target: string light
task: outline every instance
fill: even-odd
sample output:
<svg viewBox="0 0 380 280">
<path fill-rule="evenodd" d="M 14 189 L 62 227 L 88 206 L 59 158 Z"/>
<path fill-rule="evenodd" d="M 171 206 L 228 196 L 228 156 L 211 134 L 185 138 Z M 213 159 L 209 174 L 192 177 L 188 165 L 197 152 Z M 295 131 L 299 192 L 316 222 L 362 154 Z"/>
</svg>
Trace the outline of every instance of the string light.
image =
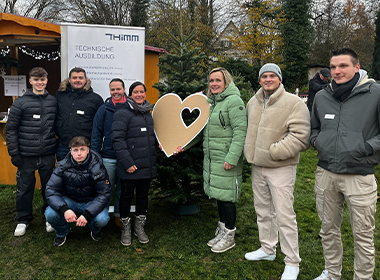
<svg viewBox="0 0 380 280">
<path fill-rule="evenodd" d="M 40 51 L 37 51 L 27 47 L 23 46 L 19 47 L 19 49 L 25 54 L 31 56 L 35 59 L 40 60 L 44 60 L 53 61 L 59 59 L 61 55 L 59 50 L 48 53 Z"/>
<path fill-rule="evenodd" d="M 0 50 L 0 55 L 5 57 L 7 55 L 10 53 L 10 49 L 7 45 L 6 49 L 2 48 Z"/>
</svg>

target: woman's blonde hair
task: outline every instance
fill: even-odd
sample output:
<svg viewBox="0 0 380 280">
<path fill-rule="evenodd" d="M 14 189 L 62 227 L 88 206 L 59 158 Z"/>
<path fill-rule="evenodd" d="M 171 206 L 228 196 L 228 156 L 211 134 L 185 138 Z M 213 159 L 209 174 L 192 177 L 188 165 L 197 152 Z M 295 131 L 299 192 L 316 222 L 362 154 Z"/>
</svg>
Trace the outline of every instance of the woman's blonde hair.
<svg viewBox="0 0 380 280">
<path fill-rule="evenodd" d="M 231 74 L 225 68 L 221 67 L 219 67 L 212 69 L 209 73 L 208 78 L 208 82 L 209 84 L 210 79 L 210 75 L 215 72 L 221 72 L 223 75 L 225 84 L 225 88 L 227 88 L 232 82 L 233 84 L 233 78 Z M 211 90 L 210 91 L 210 86 L 208 85 L 207 96 L 210 96 Z"/>
</svg>

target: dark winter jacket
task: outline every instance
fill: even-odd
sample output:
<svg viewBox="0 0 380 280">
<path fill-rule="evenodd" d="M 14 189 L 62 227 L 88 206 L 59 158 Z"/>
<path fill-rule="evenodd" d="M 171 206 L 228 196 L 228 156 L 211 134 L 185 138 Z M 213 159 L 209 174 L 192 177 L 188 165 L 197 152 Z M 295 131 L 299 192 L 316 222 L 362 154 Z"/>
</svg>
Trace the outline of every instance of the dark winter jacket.
<svg viewBox="0 0 380 280">
<path fill-rule="evenodd" d="M 211 104 L 209 115 L 209 120 L 203 132 L 204 138 L 203 143 L 204 159 L 203 166 L 204 188 L 205 193 L 210 197 L 218 200 L 236 202 L 240 194 L 240 186 L 242 182 L 242 177 L 243 157 L 242 153 L 247 130 L 247 123 L 246 110 L 243 102 L 240 97 L 240 93 L 237 87 L 232 82 L 223 92 L 216 95 L 210 95 L 207 101 Z M 234 166 L 231 170 L 225 170 L 224 165 L 225 161 Z"/>
<path fill-rule="evenodd" d="M 94 117 L 98 109 L 104 102 L 101 96 L 93 92 L 89 78 L 83 89 L 80 91 L 72 89 L 67 79 L 60 84 L 59 91 L 55 94 L 58 102 L 58 112 L 56 124 L 56 133 L 59 139 L 59 142 L 67 146 L 72 138 L 76 136 L 84 136 L 90 140 L 91 138 Z"/>
<path fill-rule="evenodd" d="M 112 131 L 112 126 L 114 113 L 116 107 L 112 101 L 112 98 L 108 98 L 102 106 L 100 106 L 95 116 L 93 123 L 93 127 L 91 141 L 91 148 L 95 151 L 101 154 L 102 157 L 105 158 L 116 159 L 116 154 L 113 148 L 111 135 Z"/>
<path fill-rule="evenodd" d="M 90 151 L 87 158 L 82 164 L 77 164 L 73 159 L 70 153 L 61 161 L 57 162 L 57 166 L 54 170 L 52 175 L 47 184 L 45 194 L 48 205 L 53 209 L 62 214 L 69 209 L 63 197 L 67 197 L 79 203 L 84 203 L 91 202 L 86 209 L 83 215 L 87 221 L 97 216 L 108 205 L 111 195 L 111 187 L 108 178 L 107 172 L 103 164 L 101 156 L 97 153 L 91 150 Z"/>
<path fill-rule="evenodd" d="M 156 165 L 156 155 L 155 150 L 156 140 L 153 125 L 153 119 L 149 111 L 147 112 L 135 112 L 133 107 L 128 102 L 121 104 L 117 104 L 112 125 L 112 138 L 113 146 L 117 156 L 117 174 L 121 179 L 130 180 L 154 178 L 157 174 Z M 134 165 L 138 168 L 134 173 L 128 173 L 126 170 Z"/>
<path fill-rule="evenodd" d="M 308 93 L 307 106 L 310 112 L 312 110 L 312 106 L 316 93 L 322 89 L 328 86 L 329 82 L 330 81 L 325 81 L 321 80 L 319 71 L 309 82 L 309 89 Z"/>
<path fill-rule="evenodd" d="M 54 125 L 57 107 L 57 99 L 53 96 L 49 95 L 47 91 L 41 95 L 34 94 L 32 90 L 28 89 L 24 95 L 13 102 L 5 128 L 6 142 L 7 142 L 8 152 L 11 157 L 17 156 L 26 157 L 50 155 L 56 153 L 56 139 L 54 129 Z"/>
<path fill-rule="evenodd" d="M 359 70 L 360 78 L 356 85 L 352 90 L 350 95 L 342 102 L 332 96 L 333 92 L 331 85 L 324 89 L 317 94 L 314 101 L 311 119 L 311 129 L 310 144 L 315 147 L 318 152 L 319 166 L 334 173 L 353 174 L 359 174 L 363 175 L 375 173 L 375 167 L 380 161 L 380 85 L 376 83 L 372 79 L 368 79 L 367 72 L 363 70 Z"/>
</svg>

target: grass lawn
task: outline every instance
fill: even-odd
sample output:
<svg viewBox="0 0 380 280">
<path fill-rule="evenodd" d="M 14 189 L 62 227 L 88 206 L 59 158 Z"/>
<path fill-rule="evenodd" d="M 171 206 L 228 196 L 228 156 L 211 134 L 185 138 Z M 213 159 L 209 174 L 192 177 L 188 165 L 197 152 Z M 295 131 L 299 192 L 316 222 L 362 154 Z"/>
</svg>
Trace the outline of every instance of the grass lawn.
<svg viewBox="0 0 380 280">
<path fill-rule="evenodd" d="M 204 197 L 199 203 L 201 210 L 198 214 L 191 216 L 177 216 L 171 212 L 171 206 L 169 202 L 151 197 L 146 230 L 151 242 L 142 246 L 134 237 L 130 247 L 123 247 L 119 241 L 120 232 L 116 227 L 112 218 L 103 231 L 104 240 L 97 242 L 91 240 L 89 228 L 73 228 L 65 244 L 61 247 L 57 248 L 52 245 L 55 233 L 46 233 L 39 211 L 42 204 L 39 190 L 35 194 L 35 218 L 29 227 L 25 236 L 14 238 L 13 234 L 16 224 L 15 217 L 15 186 L 0 186 L 0 210 L 1 214 L 0 233 L 0 279 L 240 279 L 273 280 L 280 279 L 284 266 L 284 256 L 278 247 L 276 260 L 272 262 L 265 261 L 257 262 L 249 262 L 244 259 L 244 253 L 259 248 L 258 234 L 250 181 L 243 183 L 242 196 L 237 205 L 237 220 L 236 247 L 222 254 L 212 253 L 205 243 L 214 236 L 218 218 L 215 201 Z M 318 276 L 324 268 L 323 254 L 319 234 L 320 224 L 315 207 L 314 190 L 314 172 L 317 160 L 315 150 L 310 149 L 303 153 L 298 168 L 295 195 L 295 207 L 299 229 L 299 239 L 301 262 L 299 280 L 312 279 Z M 353 260 L 354 256 L 352 235 L 347 211 L 345 211 L 342 232 L 344 248 L 342 279 L 353 279 Z M 377 261 L 380 255 L 380 231 L 379 202 L 377 207 L 375 239 Z M 380 279 L 380 263 L 378 260 L 375 270 L 374 279 Z"/>
</svg>

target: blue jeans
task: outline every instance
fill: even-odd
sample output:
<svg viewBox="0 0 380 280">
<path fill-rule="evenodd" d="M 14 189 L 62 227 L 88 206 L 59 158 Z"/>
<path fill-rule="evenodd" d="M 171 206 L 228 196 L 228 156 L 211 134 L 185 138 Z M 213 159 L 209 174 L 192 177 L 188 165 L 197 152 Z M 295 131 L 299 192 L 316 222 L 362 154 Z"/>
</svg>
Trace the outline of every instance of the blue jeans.
<svg viewBox="0 0 380 280">
<path fill-rule="evenodd" d="M 120 217 L 119 204 L 120 199 L 121 189 L 120 179 L 117 177 L 116 172 L 116 159 L 107 158 L 103 158 L 103 163 L 107 171 L 109 178 L 110 183 L 112 187 L 112 189 L 115 185 L 114 196 L 114 216 L 116 217 Z"/>
<path fill-rule="evenodd" d="M 70 223 L 67 223 L 66 219 L 65 219 L 64 215 L 54 210 L 49 206 L 45 212 L 46 221 L 50 223 L 55 230 L 58 237 L 63 237 L 67 235 L 70 231 Z M 101 228 L 107 225 L 109 220 L 109 216 L 107 208 L 106 208 L 96 216 L 92 218 L 87 224 L 91 231 L 95 233 L 100 232 Z M 73 211 L 77 216 L 78 219 L 80 215 L 82 215 L 87 207 L 91 202 L 84 203 L 80 203 L 73 200 L 67 197 L 62 197 L 66 202 L 69 209 Z"/>
</svg>

